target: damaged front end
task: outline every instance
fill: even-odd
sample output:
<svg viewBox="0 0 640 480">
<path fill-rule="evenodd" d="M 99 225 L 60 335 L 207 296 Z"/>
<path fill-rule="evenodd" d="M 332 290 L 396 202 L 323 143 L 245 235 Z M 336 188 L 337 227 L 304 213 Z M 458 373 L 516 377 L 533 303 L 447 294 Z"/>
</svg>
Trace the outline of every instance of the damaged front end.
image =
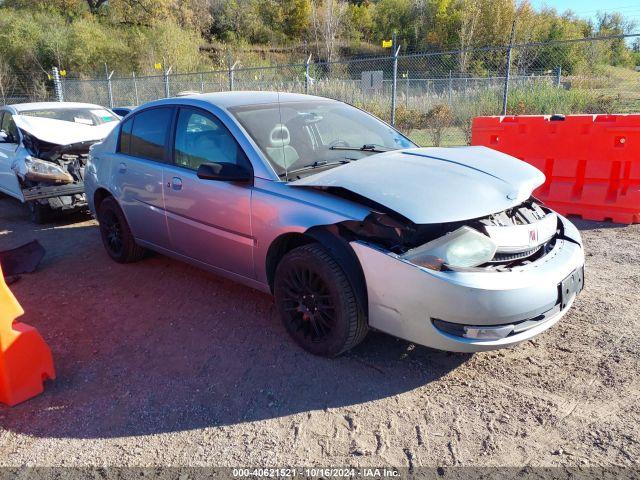
<svg viewBox="0 0 640 480">
<path fill-rule="evenodd" d="M 359 241 L 380 249 L 401 260 L 433 270 L 478 271 L 504 271 L 536 261 L 552 250 L 557 238 L 564 238 L 563 224 L 555 213 L 537 202 L 533 197 L 518 206 L 484 217 L 462 221 L 432 224 L 417 224 L 379 205 L 371 204 L 372 212 L 362 221 L 345 221 L 330 227 L 341 237 L 350 242 Z M 343 191 L 342 195 L 353 195 Z"/>
<path fill-rule="evenodd" d="M 291 182 L 297 188 L 312 188 L 367 208 L 370 212 L 363 218 L 346 220 L 324 227 L 349 245 L 355 254 L 365 284 L 367 312 L 370 327 L 419 344 L 448 351 L 472 352 L 510 346 L 531 338 L 554 324 L 566 313 L 584 284 L 584 253 L 579 232 L 569 221 L 541 204 L 531 193 L 544 182 L 544 175 L 529 165 L 495 151 L 473 147 L 454 149 L 418 149 L 380 154 Z"/>
<path fill-rule="evenodd" d="M 86 207 L 87 203 L 84 192 L 84 172 L 90 147 L 98 141 L 86 141 L 65 145 L 58 145 L 40 140 L 30 133 L 23 130 L 23 144 L 26 150 L 27 155 L 15 159 L 12 167 L 19 180 L 25 202 L 33 202 L 38 205 L 50 208 L 54 210 L 76 210 Z"/>
<path fill-rule="evenodd" d="M 517 206 L 488 216 L 466 221 L 427 225 L 417 225 L 391 212 L 374 211 L 362 221 L 345 221 L 335 225 L 338 234 L 349 241 L 362 267 L 367 289 L 369 323 L 372 328 L 424 345 L 445 350 L 470 352 L 510 346 L 525 340 L 552 326 L 564 315 L 584 285 L 584 256 L 579 232 L 566 220 L 531 198 Z"/>
</svg>

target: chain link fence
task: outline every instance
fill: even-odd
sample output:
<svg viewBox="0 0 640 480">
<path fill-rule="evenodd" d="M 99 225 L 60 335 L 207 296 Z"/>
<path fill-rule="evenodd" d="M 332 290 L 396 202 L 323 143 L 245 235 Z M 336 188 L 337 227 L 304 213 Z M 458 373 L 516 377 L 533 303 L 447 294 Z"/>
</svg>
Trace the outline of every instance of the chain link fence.
<svg viewBox="0 0 640 480">
<path fill-rule="evenodd" d="M 113 107 L 139 105 L 149 101 L 188 92 L 214 92 L 234 90 L 272 90 L 305 93 L 342 100 L 368 111 L 393 124 L 421 145 L 464 145 L 470 140 L 472 118 L 479 115 L 530 114 L 621 113 L 640 110 L 640 75 L 630 45 L 640 34 L 492 47 L 445 52 L 401 54 L 394 47 L 388 56 L 346 59 L 332 62 L 315 61 L 311 56 L 302 63 L 261 67 L 247 67 L 235 64 L 221 70 L 191 73 L 175 73 L 170 70 L 152 76 L 117 76 L 111 73 L 100 78 L 84 79 L 60 77 L 53 71 L 53 89 L 59 99 L 95 103 Z"/>
<path fill-rule="evenodd" d="M 4 68 L 0 62 L 0 106 L 33 101 L 54 101 L 57 99 L 53 87 L 53 82 L 51 76 L 44 73 L 38 77 L 20 72 L 11 72 Z"/>
</svg>

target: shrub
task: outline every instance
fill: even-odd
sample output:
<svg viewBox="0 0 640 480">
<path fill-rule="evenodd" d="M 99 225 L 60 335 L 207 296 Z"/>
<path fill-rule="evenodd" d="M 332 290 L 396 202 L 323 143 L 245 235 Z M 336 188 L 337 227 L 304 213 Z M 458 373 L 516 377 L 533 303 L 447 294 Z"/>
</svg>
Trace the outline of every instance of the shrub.
<svg viewBox="0 0 640 480">
<path fill-rule="evenodd" d="M 508 107 L 508 113 L 517 115 L 544 114 L 607 113 L 614 111 L 618 106 L 617 98 L 613 95 L 604 95 L 592 90 L 586 90 L 578 88 L 564 89 L 548 84 L 528 87 L 524 86 L 510 89 Z"/>
<path fill-rule="evenodd" d="M 425 124 L 429 131 L 433 146 L 442 146 L 442 133 L 453 124 L 454 116 L 452 109 L 448 104 L 440 104 L 433 107 L 425 116 Z"/>
</svg>

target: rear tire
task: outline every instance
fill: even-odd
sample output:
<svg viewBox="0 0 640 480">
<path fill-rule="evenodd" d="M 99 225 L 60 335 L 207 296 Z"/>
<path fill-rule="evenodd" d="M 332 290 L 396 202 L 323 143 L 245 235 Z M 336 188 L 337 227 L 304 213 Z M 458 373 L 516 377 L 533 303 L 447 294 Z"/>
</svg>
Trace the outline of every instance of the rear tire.
<svg viewBox="0 0 640 480">
<path fill-rule="evenodd" d="M 137 245 L 122 211 L 116 201 L 113 197 L 107 197 L 100 203 L 97 213 L 97 217 L 100 227 L 100 231 L 104 247 L 111 258 L 118 263 L 129 263 L 138 261 L 144 257 L 145 253 L 145 249 Z"/>
<path fill-rule="evenodd" d="M 365 312 L 345 273 L 332 256 L 320 244 L 308 244 L 294 249 L 285 255 L 276 269 L 274 285 L 274 292 L 276 307 L 287 331 L 302 348 L 313 354 L 326 357 L 334 357 L 354 347 L 365 338 L 368 328 Z"/>
</svg>

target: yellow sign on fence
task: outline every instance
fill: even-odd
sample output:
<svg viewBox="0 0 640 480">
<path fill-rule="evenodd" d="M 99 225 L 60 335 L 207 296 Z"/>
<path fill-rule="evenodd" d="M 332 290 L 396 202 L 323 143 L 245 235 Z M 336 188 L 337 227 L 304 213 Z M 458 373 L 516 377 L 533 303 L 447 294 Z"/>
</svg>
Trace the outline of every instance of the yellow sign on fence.
<svg viewBox="0 0 640 480">
<path fill-rule="evenodd" d="M 162 64 L 160 63 L 156 63 L 155 62 L 154 67 L 157 70 L 161 70 L 162 68 Z"/>
<path fill-rule="evenodd" d="M 391 48 L 393 44 L 392 40 L 382 40 L 382 47 L 385 48 Z"/>
</svg>

